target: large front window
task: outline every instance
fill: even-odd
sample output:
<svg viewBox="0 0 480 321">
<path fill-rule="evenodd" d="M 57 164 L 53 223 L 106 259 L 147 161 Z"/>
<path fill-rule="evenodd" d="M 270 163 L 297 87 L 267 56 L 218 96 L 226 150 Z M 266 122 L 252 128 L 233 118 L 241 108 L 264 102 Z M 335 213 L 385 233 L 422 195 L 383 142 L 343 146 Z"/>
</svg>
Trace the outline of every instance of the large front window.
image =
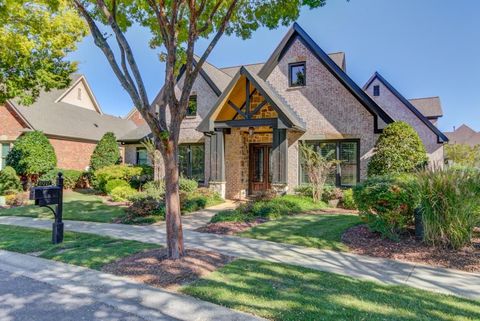
<svg viewBox="0 0 480 321">
<path fill-rule="evenodd" d="M 199 181 L 204 181 L 204 144 L 181 144 L 179 147 L 179 167 L 181 175 L 186 178 L 193 179 Z"/>
<path fill-rule="evenodd" d="M 316 149 L 321 155 L 330 159 L 335 159 L 340 161 L 336 167 L 328 177 L 327 180 L 327 184 L 339 186 L 351 186 L 356 184 L 359 180 L 359 140 L 326 140 L 324 141 L 306 141 L 303 143 L 314 145 Z M 300 153 L 300 184 L 305 184 L 309 183 L 308 176 L 303 167 L 303 160 Z"/>
<path fill-rule="evenodd" d="M 10 143 L 3 143 L 1 144 L 0 145 L 1 149 L 0 150 L 0 169 L 3 169 L 6 165 L 6 158 L 8 154 L 10 151 Z"/>
<path fill-rule="evenodd" d="M 148 154 L 146 148 L 142 147 L 137 147 L 136 152 L 136 164 L 139 165 L 148 165 Z"/>
</svg>

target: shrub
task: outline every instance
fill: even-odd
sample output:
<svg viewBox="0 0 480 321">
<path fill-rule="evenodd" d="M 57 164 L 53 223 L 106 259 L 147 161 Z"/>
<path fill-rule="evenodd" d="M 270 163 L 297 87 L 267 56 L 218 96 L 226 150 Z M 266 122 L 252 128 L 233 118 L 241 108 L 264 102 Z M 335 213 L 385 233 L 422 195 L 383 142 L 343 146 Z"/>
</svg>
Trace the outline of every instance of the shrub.
<svg viewBox="0 0 480 321">
<path fill-rule="evenodd" d="M 165 216 L 165 206 L 163 202 L 157 199 L 144 195 L 139 195 L 139 196 L 131 198 L 132 204 L 126 209 L 126 213 L 132 217 L 132 218 L 137 217 L 144 217 L 152 215 L 158 215 Z"/>
<path fill-rule="evenodd" d="M 322 200 L 325 202 L 327 202 L 331 200 L 341 200 L 343 197 L 343 193 L 342 189 L 339 188 L 331 185 L 326 185 L 323 192 L 322 196 Z"/>
<path fill-rule="evenodd" d="M 341 204 L 343 208 L 348 209 L 354 210 L 357 209 L 357 206 L 354 198 L 353 191 L 350 187 L 349 189 L 344 190 L 343 193 L 342 203 Z"/>
<path fill-rule="evenodd" d="M 179 190 L 184 192 L 189 193 L 194 192 L 198 187 L 198 182 L 195 180 L 193 180 L 181 177 L 179 180 Z"/>
<path fill-rule="evenodd" d="M 7 191 L 22 191 L 22 186 L 20 180 L 15 171 L 15 169 L 9 166 L 7 166 L 2 170 L 0 172 L 0 195 L 2 195 Z"/>
<path fill-rule="evenodd" d="M 409 173 L 425 165 L 428 159 L 425 148 L 417 133 L 411 126 L 404 122 L 399 121 L 388 125 L 384 128 L 374 148 L 375 153 L 372 157 L 368 165 L 368 176 L 379 175 L 390 175 L 398 173 Z"/>
<path fill-rule="evenodd" d="M 478 170 L 454 169 L 434 171 L 426 171 L 418 175 L 417 193 L 421 196 L 420 206 L 424 228 L 424 241 L 428 244 L 446 246 L 456 249 L 458 249 L 470 243 L 474 228 L 480 224 L 480 175 Z"/>
<path fill-rule="evenodd" d="M 110 195 L 113 190 L 118 187 L 130 187 L 130 185 L 127 181 L 119 179 L 115 179 L 108 181 L 105 185 L 105 193 L 109 194 Z"/>
<path fill-rule="evenodd" d="M 64 183 L 64 189 L 73 189 L 83 184 L 83 180 L 84 172 L 76 170 L 68 169 L 60 169 L 56 168 L 52 170 L 41 176 L 41 180 L 48 181 L 52 184 L 56 184 L 57 177 L 59 172 L 63 173 Z"/>
<path fill-rule="evenodd" d="M 113 189 L 109 195 L 114 202 L 123 202 L 127 201 L 138 194 L 138 191 L 133 188 L 129 186 L 119 186 L 114 189 Z"/>
<path fill-rule="evenodd" d="M 115 135 L 111 132 L 106 132 L 95 148 L 92 154 L 90 162 L 90 170 L 95 171 L 102 168 L 121 163 L 121 158 L 120 151 L 118 145 Z"/>
<path fill-rule="evenodd" d="M 313 189 L 311 184 L 303 184 L 298 186 L 294 188 L 295 193 L 296 193 L 303 196 L 311 197 L 313 192 Z M 326 188 L 327 188 L 327 186 L 323 187 Z"/>
<path fill-rule="evenodd" d="M 275 219 L 283 216 L 296 214 L 307 211 L 323 208 L 327 206 L 322 202 L 314 202 L 312 198 L 310 197 L 291 195 L 287 195 L 267 201 L 255 201 L 243 204 L 235 210 L 218 212 L 212 219 L 211 222 L 234 221 L 232 222 L 249 221 L 256 218 Z"/>
<path fill-rule="evenodd" d="M 33 131 L 31 132 L 26 132 L 15 141 L 12 149 L 7 156 L 6 161 L 7 165 L 12 166 L 19 175 L 25 175 L 30 180 L 39 176 L 55 168 L 57 161 L 55 152 L 47 137 L 41 131 Z"/>
<path fill-rule="evenodd" d="M 368 179 L 354 188 L 354 200 L 358 207 L 360 214 L 367 223 L 372 231 L 380 232 L 383 236 L 397 241 L 399 236 L 413 221 L 413 212 L 419 203 L 418 194 L 413 192 L 414 178 L 412 175 L 400 175 L 398 176 L 382 176 L 372 177 Z"/>
<path fill-rule="evenodd" d="M 107 182 L 116 179 L 124 180 L 130 183 L 133 177 L 142 175 L 146 169 L 140 166 L 120 165 L 113 165 L 104 167 L 94 172 L 93 184 L 95 188 L 101 190 L 105 192 L 105 186 Z"/>
<path fill-rule="evenodd" d="M 150 197 L 152 197 L 156 199 L 163 199 L 165 192 L 165 182 L 162 180 L 158 181 L 150 181 L 143 185 L 142 189 L 143 193 Z"/>
<path fill-rule="evenodd" d="M 5 196 L 5 201 L 6 205 L 14 207 L 21 206 L 22 206 L 25 204 L 26 200 L 26 196 L 22 193 L 13 193 L 13 191 L 9 191 L 12 193 Z"/>
</svg>

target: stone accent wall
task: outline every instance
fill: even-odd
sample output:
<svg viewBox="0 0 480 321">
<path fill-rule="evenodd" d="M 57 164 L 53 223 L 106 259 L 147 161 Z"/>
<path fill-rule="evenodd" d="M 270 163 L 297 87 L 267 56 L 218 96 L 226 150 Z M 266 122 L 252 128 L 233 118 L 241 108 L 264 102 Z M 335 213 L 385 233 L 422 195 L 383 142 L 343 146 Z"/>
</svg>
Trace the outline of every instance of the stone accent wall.
<svg viewBox="0 0 480 321">
<path fill-rule="evenodd" d="M 424 123 L 406 106 L 379 80 L 375 79 L 365 91 L 390 115 L 396 120 L 404 121 L 412 126 L 416 130 L 425 146 L 429 157 L 430 165 L 436 167 L 443 167 L 443 144 L 439 144 L 437 141 L 437 135 Z M 380 96 L 373 96 L 373 86 L 376 85 L 380 86 Z"/>
<path fill-rule="evenodd" d="M 258 127 L 255 134 L 251 137 L 248 133 L 248 128 L 233 128 L 230 134 L 225 135 L 225 153 L 226 197 L 232 199 L 243 199 L 248 195 L 249 181 L 249 148 L 251 143 L 272 143 L 272 133 L 265 131 L 272 130 L 267 127 Z"/>
<path fill-rule="evenodd" d="M 27 126 L 18 116 L 8 104 L 0 105 L 0 141 L 6 142 L 10 142 L 16 140 L 18 136 L 20 136 L 24 130 Z"/>
<path fill-rule="evenodd" d="M 309 140 L 355 138 L 360 139 L 360 156 L 361 160 L 360 167 L 361 177 L 365 179 L 368 161 L 375 143 L 378 138 L 378 134 L 374 134 L 374 118 L 367 110 L 326 68 L 300 40 L 296 39 L 266 80 L 272 87 L 292 108 L 306 124 L 307 133 L 301 134 L 294 132 L 288 132 L 289 146 L 289 162 L 288 175 L 290 192 L 298 183 L 298 140 Z M 288 63 L 306 61 L 306 86 L 289 88 L 288 82 Z"/>
<path fill-rule="evenodd" d="M 96 142 L 84 142 L 76 141 L 54 138 L 49 138 L 50 142 L 54 148 L 57 158 L 57 167 L 63 169 L 68 169 L 85 170 L 89 165 L 91 156 L 96 146 Z"/>
</svg>

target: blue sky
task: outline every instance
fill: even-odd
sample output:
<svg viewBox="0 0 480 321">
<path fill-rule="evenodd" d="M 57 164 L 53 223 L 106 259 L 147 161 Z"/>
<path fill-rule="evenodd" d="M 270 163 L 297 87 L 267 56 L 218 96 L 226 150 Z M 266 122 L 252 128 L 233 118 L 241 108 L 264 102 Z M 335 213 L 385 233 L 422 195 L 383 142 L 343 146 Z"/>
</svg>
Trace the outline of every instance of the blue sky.
<svg viewBox="0 0 480 321">
<path fill-rule="evenodd" d="M 440 96 L 445 116 L 439 122 L 440 129 L 448 131 L 464 123 L 480 131 L 480 1 L 472 0 L 449 1 L 445 0 L 349 0 L 328 0 L 325 7 L 312 10 L 304 10 L 297 21 L 326 52 L 345 51 L 347 60 L 347 74 L 362 87 L 374 71 L 378 71 L 407 98 Z M 99 102 L 106 113 L 123 116 L 130 110 L 132 103 L 114 75 L 101 52 L 93 43 L 91 37 L 86 37 L 69 59 L 79 61 L 79 72 L 85 74 Z M 234 37 L 223 37 L 209 58 L 210 62 L 218 66 L 238 65 L 266 61 L 289 27 L 281 27 L 275 30 L 261 29 L 255 32 L 251 39 L 244 41 Z M 150 99 L 154 97 L 163 83 L 164 73 L 163 65 L 158 59 L 159 50 L 152 50 L 148 48 L 149 33 L 141 28 L 133 28 L 126 34 L 131 43 L 145 81 Z M 207 43 L 201 41 L 196 47 L 200 54 Z"/>
</svg>

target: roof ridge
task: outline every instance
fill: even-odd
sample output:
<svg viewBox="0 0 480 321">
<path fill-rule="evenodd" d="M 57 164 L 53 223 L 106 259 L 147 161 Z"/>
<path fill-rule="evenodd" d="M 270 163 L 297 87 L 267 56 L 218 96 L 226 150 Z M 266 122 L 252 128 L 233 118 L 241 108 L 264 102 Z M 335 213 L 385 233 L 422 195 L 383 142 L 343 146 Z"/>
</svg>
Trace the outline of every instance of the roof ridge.
<svg viewBox="0 0 480 321">
<path fill-rule="evenodd" d="M 440 96 L 436 95 L 438 96 L 430 96 L 424 97 L 414 98 L 410 98 L 407 100 L 420 100 L 429 99 L 436 98 L 440 98 Z"/>
<path fill-rule="evenodd" d="M 245 67 L 254 65 L 265 64 L 265 62 L 260 62 L 256 63 L 242 64 L 238 65 L 222 67 L 219 67 L 219 69 L 223 71 L 222 69 L 237 68 Z"/>
</svg>

